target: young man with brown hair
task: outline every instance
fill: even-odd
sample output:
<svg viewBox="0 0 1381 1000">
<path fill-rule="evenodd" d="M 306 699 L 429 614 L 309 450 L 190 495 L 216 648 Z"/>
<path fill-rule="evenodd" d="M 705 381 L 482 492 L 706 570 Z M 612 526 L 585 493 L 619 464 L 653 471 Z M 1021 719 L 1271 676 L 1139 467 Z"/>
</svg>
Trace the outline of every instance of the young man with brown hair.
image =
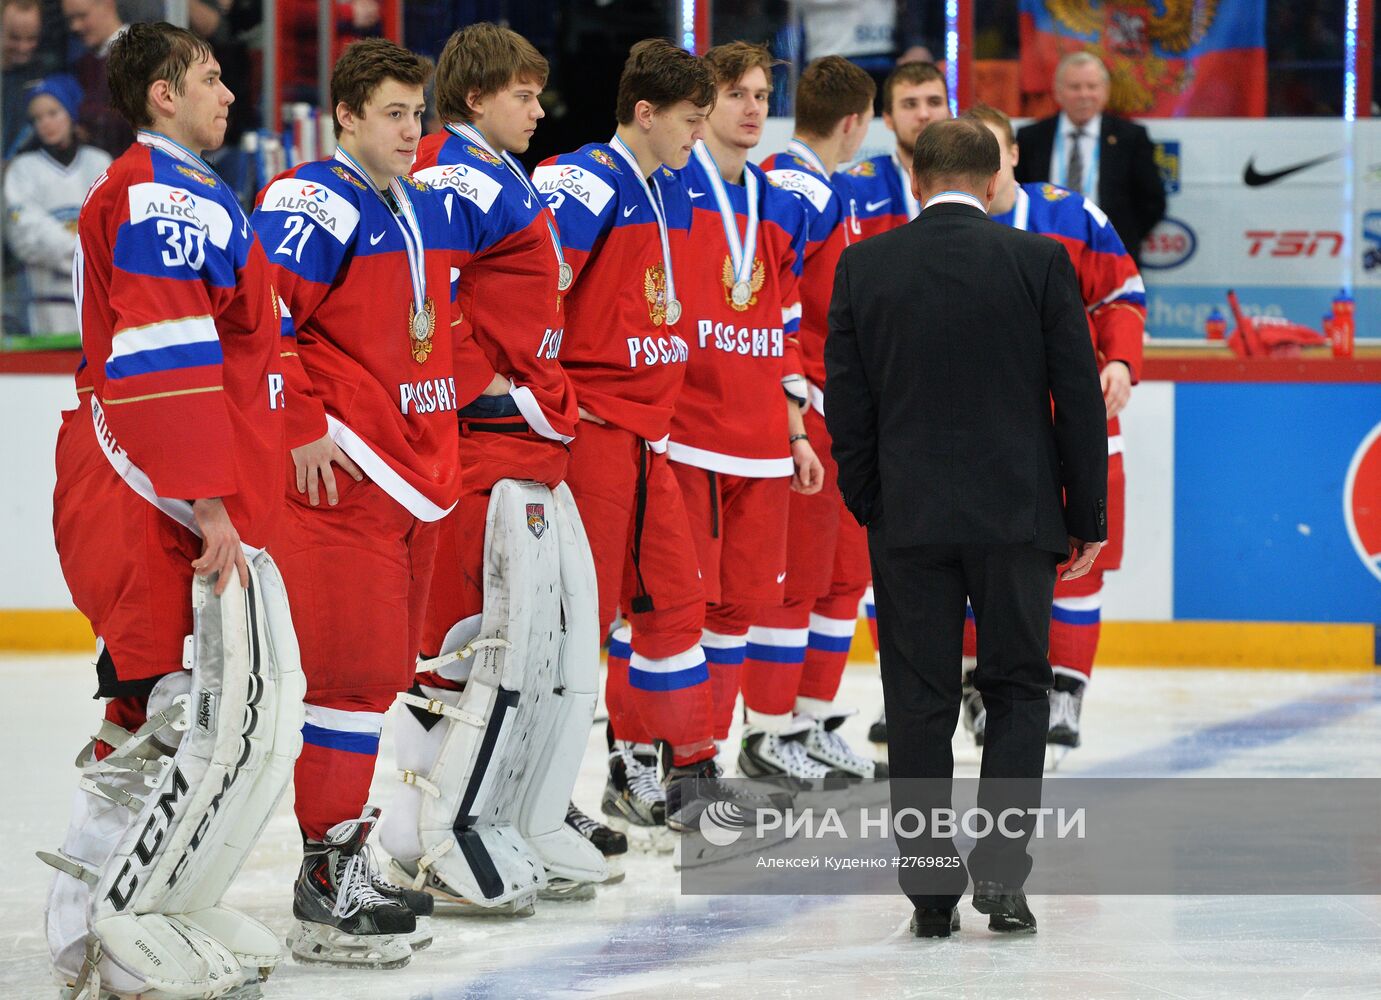
<svg viewBox="0 0 1381 1000">
<path fill-rule="evenodd" d="M 785 602 L 760 614 L 749 635 L 744 677 L 744 702 L 750 718 L 773 720 L 774 727 L 798 734 L 804 754 L 817 766 L 865 780 L 885 773 L 885 767 L 852 750 L 837 731 L 849 712 L 834 705 L 857 616 L 858 604 L 870 577 L 865 536 L 841 506 L 824 418 L 824 348 L 835 267 L 846 244 L 857 238 L 849 207 L 846 179 L 835 170 L 857 154 L 871 118 L 875 84 L 864 71 L 838 56 L 827 56 L 808 65 L 798 83 L 796 130 L 787 150 L 763 163 L 771 182 L 797 195 L 806 210 L 810 229 L 801 284 L 803 307 L 800 341 L 805 382 L 805 429 L 824 467 L 824 488 L 816 495 L 793 494 L 789 502 Z"/>
<path fill-rule="evenodd" d="M 682 495 L 666 456 L 673 406 L 682 385 L 690 350 L 683 337 L 685 241 L 691 222 L 691 199 L 673 171 L 686 165 L 716 97 L 713 75 L 703 61 L 663 40 L 650 38 L 633 46 L 618 85 L 615 137 L 544 162 L 533 177 L 556 215 L 575 282 L 567 298 L 563 363 L 576 387 L 582 421 L 572 447 L 568 479 L 588 531 L 598 577 L 600 627 L 605 632 L 621 607 L 632 629 L 620 629 L 611 642 L 606 692 L 611 731 L 610 777 L 602 808 L 647 843 L 657 841 L 657 828 L 667 823 L 679 829 L 699 816 L 686 791 L 716 774 L 711 689 L 701 640 L 705 599 Z M 665 796 L 657 782 L 655 743 L 664 744 Z"/>
<path fill-rule="evenodd" d="M 909 176 L 916 140 L 929 124 L 951 118 L 947 83 L 943 72 L 933 63 L 903 63 L 885 78 L 882 90 L 883 121 L 896 137 L 896 151 L 861 162 L 848 171 L 855 201 L 860 239 L 886 231 L 915 218 L 920 209 L 910 188 Z"/>
<path fill-rule="evenodd" d="M 303 751 L 296 768 L 296 813 L 307 847 L 294 898 L 293 954 L 302 962 L 393 967 L 407 963 L 417 910 L 428 910 L 431 899 L 418 892 L 406 899 L 374 874 L 364 842 L 379 812 L 366 804 L 385 711 L 412 682 L 439 522 L 455 504 L 461 488 L 453 414 L 491 380 L 479 363 L 463 364 L 451 294 L 452 240 L 441 195 L 407 176 L 420 138 L 430 63 L 384 39 L 353 43 L 338 60 L 330 81 L 339 147 L 332 158 L 299 165 L 272 181 L 261 195 L 253 218 L 271 262 L 294 336 L 285 337 L 291 458 L 297 478 L 289 491 L 282 563 L 294 602 L 308 687 Z"/>
<path fill-rule="evenodd" d="M 161 23 L 134 25 L 111 45 L 109 68 L 113 106 L 138 138 L 93 184 L 79 217 L 73 279 L 84 354 L 75 379 L 79 406 L 64 415 L 56 451 L 55 543 L 73 599 L 98 636 L 97 696 L 106 699 L 103 726 L 78 759 L 83 778 L 61 854 L 41 856 L 59 870 L 47 903 L 46 930 L 55 973 L 78 994 L 214 996 L 278 961 L 277 936 L 218 902 L 286 785 L 301 718 L 301 676 L 290 653 L 291 625 L 277 574 L 263 548 L 280 535 L 284 473 L 283 384 L 275 293 L 264 253 L 233 193 L 198 155 L 222 144 L 231 95 L 207 43 L 186 31 Z M 245 640 L 215 627 L 234 618 L 266 615 L 280 650 L 256 647 L 253 663 Z M 204 743 L 232 735 L 246 754 L 227 775 Z M 257 642 L 266 637 L 252 620 L 243 629 Z M 195 698 L 196 719 L 185 716 L 188 699 Z"/>
<path fill-rule="evenodd" d="M 777 188 L 747 157 L 759 141 L 771 91 L 772 56 L 764 46 L 737 41 L 712 48 L 703 58 L 714 73 L 718 92 L 708 131 L 680 176 L 692 200 L 693 216 L 683 283 L 694 329 L 686 380 L 676 404 L 669 453 L 689 515 L 707 595 L 706 622 L 702 640 L 711 675 L 716 740 L 728 739 L 750 627 L 762 609 L 780 605 L 787 568 L 787 523 L 782 516 L 792 489 L 809 494 L 819 490 L 820 466 L 805 431 L 800 404 L 806 400 L 797 339 L 801 309 L 799 282 L 806 238 L 805 211 L 794 196 Z M 823 780 L 827 770 L 806 758 L 800 733 L 750 712 L 738 768 L 746 775 L 810 783 Z"/>
<path fill-rule="evenodd" d="M 444 130 L 421 140 L 412 176 L 432 186 L 444 199 L 460 268 L 457 304 L 493 378 L 484 394 L 459 410 L 459 447 L 465 482 L 457 508 L 440 523 L 440 540 L 422 635 L 422 654 L 429 660 L 462 648 L 486 633 L 519 577 L 486 572 L 489 559 L 519 559 L 521 550 L 495 520 L 509 495 L 521 490 L 528 529 L 517 534 L 558 579 L 580 574 L 580 568 L 559 566 L 559 554 L 570 550 L 594 587 L 589 548 L 564 479 L 578 419 L 574 391 L 559 361 L 564 321 L 563 298 L 572 278 L 555 220 L 514 155 L 524 153 L 543 112 L 538 98 L 547 77 L 547 62 L 527 40 L 509 29 L 481 21 L 451 35 L 439 59 L 435 95 Z M 449 724 L 438 706 L 464 707 L 471 658 L 424 663 L 395 727 L 399 764 L 407 772 L 436 775 L 443 795 L 498 772 L 535 799 L 537 822 L 524 822 L 500 807 L 492 817 L 473 802 L 466 819 L 432 814 L 422 785 L 404 782 L 380 832 L 400 876 L 444 900 L 525 909 L 533 891 L 530 873 L 545 872 L 545 895 L 593 895 L 591 883 L 607 876 L 600 852 L 580 838 L 587 836 L 611 855 L 627 851 L 626 838 L 582 815 L 569 800 L 597 701 L 599 642 L 593 593 L 580 608 L 553 588 L 534 586 L 511 598 L 534 619 L 550 616 L 552 629 L 505 628 L 516 667 L 507 683 L 520 694 L 516 712 L 489 721 L 497 730 L 522 726 L 547 738 L 507 741 L 487 759 L 458 766 L 431 733 Z M 519 866 L 512 890 L 477 875 L 486 867 Z M 557 715 L 526 716 L 523 702 L 541 701 L 540 688 L 550 693 Z M 577 534 L 568 550 L 557 537 L 567 524 Z M 466 851 L 438 851 L 468 833 Z M 560 656 L 546 648 L 548 637 L 565 637 Z"/>
</svg>

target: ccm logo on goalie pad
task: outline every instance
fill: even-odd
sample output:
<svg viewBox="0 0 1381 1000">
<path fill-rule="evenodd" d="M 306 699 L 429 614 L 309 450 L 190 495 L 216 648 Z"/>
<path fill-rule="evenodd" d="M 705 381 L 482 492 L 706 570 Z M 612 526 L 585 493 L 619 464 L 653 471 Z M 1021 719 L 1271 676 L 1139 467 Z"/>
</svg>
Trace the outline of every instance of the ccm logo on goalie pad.
<svg viewBox="0 0 1381 1000">
<path fill-rule="evenodd" d="M 175 886 L 196 852 L 202 845 L 227 793 L 234 785 L 254 750 L 250 739 L 259 725 L 259 705 L 264 693 L 257 628 L 257 618 L 251 583 L 251 598 L 249 602 L 250 666 L 241 734 L 241 751 L 233 768 L 224 774 L 219 790 L 209 803 L 185 849 L 175 865 L 167 883 L 170 889 Z M 189 781 L 175 763 L 170 781 L 171 788 L 159 796 L 155 807 L 134 846 L 133 857 L 127 858 L 106 897 L 119 913 L 129 906 L 144 874 L 157 858 L 162 843 L 173 827 L 178 804 L 189 791 Z M 215 694 L 203 690 L 198 709 L 197 728 L 209 734 L 214 729 Z M 181 821 L 186 822 L 191 818 L 183 816 Z"/>
<path fill-rule="evenodd" d="M 544 503 L 531 503 L 526 505 L 527 523 L 528 530 L 537 538 L 541 539 L 548 526 L 545 516 Z"/>
</svg>

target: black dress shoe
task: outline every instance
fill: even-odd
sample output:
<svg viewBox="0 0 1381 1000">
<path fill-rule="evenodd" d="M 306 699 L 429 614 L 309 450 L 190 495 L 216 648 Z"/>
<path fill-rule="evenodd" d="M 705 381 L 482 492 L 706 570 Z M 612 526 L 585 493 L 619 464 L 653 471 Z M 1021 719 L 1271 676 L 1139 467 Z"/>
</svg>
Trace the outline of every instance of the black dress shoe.
<svg viewBox="0 0 1381 1000">
<path fill-rule="evenodd" d="M 914 936 L 924 938 L 949 937 L 951 933 L 960 930 L 960 917 L 957 907 L 947 909 L 935 908 L 915 908 L 909 928 Z"/>
<path fill-rule="evenodd" d="M 977 911 L 989 915 L 989 930 L 1003 933 L 1036 933 L 1038 923 L 1028 906 L 1024 892 L 1019 891 L 1008 891 L 998 882 L 976 881 L 974 889 L 972 904 Z"/>
</svg>

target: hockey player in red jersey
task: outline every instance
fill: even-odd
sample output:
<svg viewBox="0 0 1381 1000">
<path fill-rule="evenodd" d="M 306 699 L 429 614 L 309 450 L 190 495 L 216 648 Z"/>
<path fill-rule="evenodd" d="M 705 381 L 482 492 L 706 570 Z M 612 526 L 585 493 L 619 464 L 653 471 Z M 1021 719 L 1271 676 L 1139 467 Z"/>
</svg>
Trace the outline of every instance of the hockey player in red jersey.
<svg viewBox="0 0 1381 1000">
<path fill-rule="evenodd" d="M 801 409 L 806 396 L 797 340 L 801 311 L 799 280 L 807 236 L 805 210 L 796 197 L 774 185 L 747 157 L 760 139 L 770 94 L 771 53 L 763 46 L 738 41 L 713 48 L 703 57 L 715 75 L 718 92 L 708 131 L 680 176 L 692 201 L 692 227 L 681 279 L 691 323 L 690 360 L 672 424 L 669 453 L 689 516 L 707 596 L 706 621 L 702 641 L 711 676 L 716 740 L 728 739 L 749 629 L 763 609 L 780 605 L 787 568 L 787 507 L 791 488 L 808 495 L 819 491 L 822 470 L 805 430 Z M 802 740 L 754 726 L 745 739 L 739 770 L 750 777 L 776 777 L 788 771 L 802 780 L 823 779 L 827 769 L 805 758 Z"/>
<path fill-rule="evenodd" d="M 949 97 L 944 73 L 932 63 L 906 63 L 894 69 L 884 81 L 882 92 L 883 121 L 896 137 L 895 151 L 860 162 L 847 171 L 861 239 L 889 230 L 916 218 L 920 209 L 910 187 L 910 170 L 916 139 L 931 122 L 946 120 L 950 117 Z"/>
<path fill-rule="evenodd" d="M 933 63 L 919 62 L 899 65 L 884 79 L 882 97 L 883 121 L 896 136 L 896 147 L 891 153 L 877 156 L 854 165 L 838 181 L 848 191 L 851 231 L 856 239 L 863 239 L 907 223 L 919 214 L 920 208 L 910 186 L 911 165 L 916 139 L 931 122 L 946 120 L 951 116 L 947 83 L 943 71 Z M 877 646 L 876 615 L 870 587 L 864 597 L 867 620 L 875 650 Z M 870 726 L 869 739 L 878 743 L 886 743 L 886 722 L 884 713 Z"/>
<path fill-rule="evenodd" d="M 294 899 L 293 953 L 300 961 L 392 967 L 408 961 L 416 914 L 430 908 L 430 899 L 418 892 L 407 898 L 377 878 L 362 852 L 378 812 L 366 805 L 384 713 L 412 682 L 439 522 L 454 505 L 460 490 L 454 414 L 491 380 L 478 363 L 459 368 L 453 349 L 451 236 L 441 195 L 407 176 L 419 140 L 429 62 L 379 38 L 351 44 L 334 68 L 331 85 L 339 147 L 332 158 L 299 165 L 272 181 L 261 194 L 252 220 L 268 253 L 287 322 L 289 441 L 296 480 L 289 489 L 281 558 L 294 606 L 308 687 L 303 751 L 297 765 L 295 808 L 307 848 Z"/>
<path fill-rule="evenodd" d="M 1109 475 L 1107 515 L 1108 538 L 1092 571 L 1075 581 L 1057 580 L 1050 630 L 1049 655 L 1054 676 L 1048 739 L 1053 764 L 1080 742 L 1080 708 L 1088 684 L 1099 639 L 1103 574 L 1121 566 L 1125 525 L 1123 442 L 1118 416 L 1127 404 L 1141 367 L 1146 313 L 1145 287 L 1136 266 L 1106 216 L 1093 202 L 1076 193 L 1046 183 L 1017 184 L 1014 173 L 1019 152 L 1009 118 L 996 109 L 981 104 L 965 114 L 987 125 L 997 138 L 1002 155 L 997 194 L 989 208 L 989 216 L 1002 223 L 1054 238 L 1066 247 L 1078 276 L 1096 351 L 1108 418 Z M 964 632 L 965 688 L 964 723 L 981 746 L 984 719 L 979 695 L 967 678 L 976 664 L 976 635 L 971 617 Z"/>
<path fill-rule="evenodd" d="M 264 601 L 279 579 L 262 549 L 279 536 L 283 499 L 283 383 L 274 292 L 265 255 L 233 193 L 199 156 L 222 144 L 232 95 L 205 40 L 163 22 L 133 25 L 111 44 L 109 69 L 114 107 L 137 131 L 137 140 L 93 183 L 78 220 L 74 286 L 83 352 L 76 376 L 78 407 L 64 414 L 56 448 L 55 544 L 72 597 L 98 637 L 97 696 L 107 700 L 100 733 L 77 758 L 83 777 L 62 851 L 39 856 L 58 869 L 48 901 L 46 927 L 55 973 L 75 994 L 213 996 L 243 981 L 237 959 L 257 978 L 278 960 L 275 935 L 220 903 L 221 893 L 258 835 L 257 826 L 232 845 L 205 803 L 212 793 L 227 814 L 267 816 L 283 787 L 296 749 L 294 731 L 278 749 L 262 747 L 263 730 L 244 732 L 255 753 L 232 778 L 217 775 L 199 740 L 220 730 L 220 704 L 232 710 L 237 734 L 247 709 L 270 730 L 278 717 L 294 730 L 301 723 L 300 690 L 269 669 L 270 651 L 254 665 L 241 657 L 246 648 L 227 637 L 212 656 L 202 642 L 231 604 L 281 616 L 282 665 L 299 681 L 285 602 L 276 610 Z M 279 780 L 261 772 L 266 753 L 282 760 Z M 199 700 L 194 727 L 184 715 L 189 692 Z M 208 873 L 219 858 L 234 868 Z M 152 845 L 139 836 L 157 828 Z M 184 887 L 196 898 L 177 902 Z"/>
<path fill-rule="evenodd" d="M 791 494 L 784 604 L 761 613 L 749 635 L 742 690 L 750 724 L 741 763 L 753 767 L 755 733 L 775 734 L 756 744 L 780 758 L 776 765 L 794 777 L 811 777 L 824 768 L 866 778 L 882 774 L 882 766 L 852 750 L 837 731 L 847 712 L 834 704 L 856 623 L 859 602 L 871 576 L 864 533 L 844 508 L 835 484 L 836 470 L 824 421 L 824 345 L 835 266 L 846 243 L 857 238 L 837 165 L 856 155 L 871 116 L 874 86 L 867 74 L 837 55 L 813 61 L 803 72 L 797 88 L 796 132 L 787 150 L 763 164 L 772 183 L 797 195 L 808 215 L 809 237 L 802 281 L 803 311 L 800 342 L 809 407 L 805 415 L 806 431 L 824 466 L 825 486 L 817 495 Z"/>
<path fill-rule="evenodd" d="M 596 847 L 518 822 L 513 839 L 487 827 L 510 827 L 508 814 L 485 817 L 482 803 L 471 802 L 465 821 L 446 814 L 443 829 L 431 833 L 420 783 L 404 782 L 383 822 L 380 839 L 402 878 L 427 888 L 440 898 L 517 912 L 527 908 L 533 889 L 525 876 L 522 893 L 473 898 L 470 882 L 482 890 L 485 864 L 477 859 L 464 870 L 453 869 L 461 855 L 476 856 L 498 839 L 489 867 L 521 855 L 528 870 L 544 870 L 547 896 L 593 895 L 592 880 L 604 877 L 602 857 L 627 851 L 626 838 L 581 814 L 568 800 L 597 701 L 599 644 L 593 592 L 584 608 L 544 601 L 540 584 L 515 597 L 514 605 L 536 615 L 538 605 L 557 620 L 550 629 L 506 627 L 516 665 L 506 685 L 519 693 L 519 708 L 510 721 L 490 719 L 497 727 L 521 725 L 550 737 L 513 739 L 481 759 L 458 762 L 429 745 L 430 733 L 450 722 L 431 708 L 463 705 L 471 658 L 445 658 L 485 635 L 485 612 L 491 617 L 517 578 L 487 571 L 488 560 L 516 558 L 492 515 L 510 491 L 494 489 L 501 480 L 524 480 L 524 534 L 535 534 L 539 557 L 555 573 L 560 522 L 552 505 L 564 502 L 568 450 L 578 419 L 574 391 L 559 361 L 564 329 L 563 300 L 572 276 L 556 221 L 518 161 L 544 113 L 539 100 L 549 64 L 528 41 L 509 29 L 481 21 L 451 36 L 439 59 L 435 92 L 443 130 L 422 140 L 412 174 L 445 198 L 459 269 L 457 304 L 494 379 L 486 393 L 459 410 L 459 444 L 464 483 L 458 506 L 442 522 L 422 637 L 423 664 L 394 729 L 400 767 L 447 786 L 464 778 L 478 785 L 486 772 L 505 774 L 508 786 L 552 783 L 540 793 L 547 827 L 564 825 Z M 557 660 L 512 633 L 565 635 L 564 650 L 581 658 L 555 679 L 541 672 Z M 524 702 L 558 703 L 581 694 L 582 709 L 561 720 L 521 717 Z M 467 850 L 439 856 L 438 844 L 453 844 L 465 830 Z M 588 564 L 588 546 L 581 537 L 573 550 Z M 578 651 L 577 624 L 589 635 Z M 528 692 L 545 688 L 545 700 Z"/>
<path fill-rule="evenodd" d="M 587 529 L 598 575 L 600 625 L 607 630 L 620 607 L 632 626 L 611 639 L 606 697 L 612 732 L 610 777 L 602 808 L 643 842 L 656 841 L 658 825 L 684 828 L 698 817 L 697 782 L 711 786 L 716 772 L 710 677 L 700 642 L 704 620 L 704 594 L 682 496 L 666 454 L 672 411 L 689 359 L 687 301 L 679 278 L 684 274 L 692 202 L 673 171 L 686 165 L 715 98 L 714 79 L 704 62 L 665 41 L 652 39 L 634 45 L 619 81 L 616 136 L 542 163 L 533 178 L 556 215 L 575 281 L 568 298 L 562 361 L 577 390 L 582 420 L 573 444 L 568 478 Z M 659 789 L 654 743 L 662 743 L 666 785 Z"/>
</svg>

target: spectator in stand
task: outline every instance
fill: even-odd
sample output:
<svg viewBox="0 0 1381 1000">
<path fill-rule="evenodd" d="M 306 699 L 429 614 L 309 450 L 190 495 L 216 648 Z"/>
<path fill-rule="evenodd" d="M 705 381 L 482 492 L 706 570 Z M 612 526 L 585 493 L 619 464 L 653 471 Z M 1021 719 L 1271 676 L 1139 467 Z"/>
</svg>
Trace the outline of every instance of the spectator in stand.
<svg viewBox="0 0 1381 1000">
<path fill-rule="evenodd" d="M 1130 121 L 1104 112 L 1109 98 L 1110 80 L 1107 68 L 1097 56 L 1083 51 L 1064 55 L 1056 68 L 1053 91 L 1061 113 L 1021 128 L 1016 135 L 1020 154 L 1016 169 L 1017 183 L 1050 182 L 1085 195 L 1105 212 L 1137 266 L 1142 242 L 1166 212 L 1166 196 L 1147 129 Z"/>
<path fill-rule="evenodd" d="M 72 294 L 72 267 L 79 211 L 89 187 L 111 163 L 111 157 L 102 150 L 78 142 L 73 119 L 83 94 L 75 79 L 67 74 L 56 74 L 38 81 L 26 93 L 28 110 L 38 148 L 16 156 L 5 171 L 4 196 L 8 210 L 6 235 L 10 250 L 26 266 L 30 295 L 28 325 L 31 334 L 73 333 L 78 329 Z"/>
<path fill-rule="evenodd" d="M 77 115 L 77 122 L 91 144 L 114 156 L 123 153 L 134 141 L 133 131 L 112 107 L 106 68 L 110 46 L 125 27 L 113 0 L 62 0 L 62 9 L 70 30 L 88 50 L 73 63 L 72 70 L 85 95 Z"/>
<path fill-rule="evenodd" d="M 42 22 L 40 0 L 4 0 L 0 15 L 0 32 L 3 36 L 2 52 L 3 66 L 3 124 L 0 128 L 0 150 L 6 158 L 13 155 L 29 136 L 25 92 L 28 86 L 56 67 L 52 53 L 39 50 Z"/>
</svg>

